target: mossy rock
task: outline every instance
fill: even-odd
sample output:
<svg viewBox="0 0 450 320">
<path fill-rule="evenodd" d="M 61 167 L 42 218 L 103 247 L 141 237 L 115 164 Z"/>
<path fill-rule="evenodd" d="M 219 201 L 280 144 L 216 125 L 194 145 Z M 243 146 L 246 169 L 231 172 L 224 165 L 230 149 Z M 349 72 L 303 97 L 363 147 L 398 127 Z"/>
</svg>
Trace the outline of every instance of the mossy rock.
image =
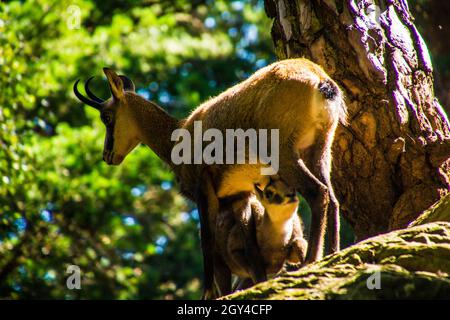
<svg viewBox="0 0 450 320">
<path fill-rule="evenodd" d="M 450 193 L 443 197 L 436 203 L 428 209 L 423 212 L 418 218 L 408 226 L 411 227 L 432 222 L 443 221 L 450 222 Z"/>
<path fill-rule="evenodd" d="M 235 293 L 223 299 L 450 299 L 450 222 L 434 222 L 380 235 L 363 241 L 337 253 L 326 257 L 322 260 L 294 272 L 285 273 L 276 278 L 257 285 L 249 289 Z M 370 276 L 369 283 L 376 287 L 369 290 L 368 281 Z"/>
</svg>

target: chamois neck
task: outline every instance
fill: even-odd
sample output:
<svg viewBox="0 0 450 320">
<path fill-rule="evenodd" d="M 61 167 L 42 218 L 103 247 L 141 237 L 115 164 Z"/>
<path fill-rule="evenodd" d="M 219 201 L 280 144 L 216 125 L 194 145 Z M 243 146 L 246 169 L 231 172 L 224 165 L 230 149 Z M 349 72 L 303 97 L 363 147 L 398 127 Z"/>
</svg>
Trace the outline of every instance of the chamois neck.
<svg viewBox="0 0 450 320">
<path fill-rule="evenodd" d="M 297 214 L 297 210 L 293 207 L 289 206 L 285 207 L 279 206 L 273 206 L 269 204 L 264 207 L 266 207 L 266 211 L 264 215 L 264 222 L 265 227 L 269 229 L 274 236 L 278 236 L 283 235 L 287 232 L 292 232 L 289 230 L 292 225 L 293 214 Z"/>
<path fill-rule="evenodd" d="M 138 95 L 134 95 L 131 102 L 140 137 L 141 141 L 152 149 L 163 161 L 172 166 L 171 157 L 171 153 L 174 143 L 171 139 L 172 132 L 179 127 L 180 122 L 169 114 L 155 103 L 148 101 Z"/>
</svg>

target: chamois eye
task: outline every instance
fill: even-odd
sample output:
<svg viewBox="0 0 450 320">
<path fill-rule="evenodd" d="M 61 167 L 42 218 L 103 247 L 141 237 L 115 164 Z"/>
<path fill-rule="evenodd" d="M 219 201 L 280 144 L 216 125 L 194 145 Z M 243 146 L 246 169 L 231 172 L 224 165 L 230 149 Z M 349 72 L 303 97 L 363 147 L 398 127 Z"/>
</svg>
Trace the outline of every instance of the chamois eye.
<svg viewBox="0 0 450 320">
<path fill-rule="evenodd" d="M 281 204 L 283 201 L 283 199 L 280 195 L 276 194 L 273 198 L 273 202 L 278 203 L 276 204 Z"/>
<path fill-rule="evenodd" d="M 112 122 L 112 118 L 110 114 L 108 113 L 104 113 L 106 114 L 103 114 L 101 118 L 105 125 L 107 125 L 111 123 Z"/>
<path fill-rule="evenodd" d="M 265 193 L 266 198 L 270 200 L 273 196 L 275 194 L 270 190 L 266 190 Z"/>
</svg>

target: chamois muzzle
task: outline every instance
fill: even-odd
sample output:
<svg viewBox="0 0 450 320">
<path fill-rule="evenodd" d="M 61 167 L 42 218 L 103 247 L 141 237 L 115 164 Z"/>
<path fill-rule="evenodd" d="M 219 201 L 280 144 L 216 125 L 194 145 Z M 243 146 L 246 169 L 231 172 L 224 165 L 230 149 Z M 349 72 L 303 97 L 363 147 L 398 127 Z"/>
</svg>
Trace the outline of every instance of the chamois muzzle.
<svg viewBox="0 0 450 320">
<path fill-rule="evenodd" d="M 88 97 L 83 96 L 78 90 L 78 84 L 80 80 L 79 78 L 74 84 L 73 89 L 73 90 L 77 98 L 82 102 L 100 111 L 101 111 L 102 107 L 103 99 L 97 97 L 89 88 L 89 82 L 95 77 L 93 76 L 86 81 L 84 86 L 85 90 L 86 93 Z"/>
<path fill-rule="evenodd" d="M 103 161 L 104 161 L 109 165 L 117 165 L 121 164 L 124 159 L 124 157 L 115 153 L 116 152 L 110 151 L 104 151 L 103 154 Z"/>
</svg>

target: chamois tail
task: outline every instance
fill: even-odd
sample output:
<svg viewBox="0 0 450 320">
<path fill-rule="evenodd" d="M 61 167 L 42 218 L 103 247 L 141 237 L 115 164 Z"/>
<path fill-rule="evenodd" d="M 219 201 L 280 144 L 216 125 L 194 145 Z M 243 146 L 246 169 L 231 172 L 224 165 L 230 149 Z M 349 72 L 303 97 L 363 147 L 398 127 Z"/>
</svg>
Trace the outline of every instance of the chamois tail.
<svg viewBox="0 0 450 320">
<path fill-rule="evenodd" d="M 347 109 L 342 92 L 339 88 L 336 83 L 329 79 L 326 79 L 319 83 L 318 90 L 322 93 L 326 100 L 330 101 L 335 102 L 335 108 L 334 112 L 337 112 L 338 117 L 340 124 L 347 125 Z"/>
</svg>

